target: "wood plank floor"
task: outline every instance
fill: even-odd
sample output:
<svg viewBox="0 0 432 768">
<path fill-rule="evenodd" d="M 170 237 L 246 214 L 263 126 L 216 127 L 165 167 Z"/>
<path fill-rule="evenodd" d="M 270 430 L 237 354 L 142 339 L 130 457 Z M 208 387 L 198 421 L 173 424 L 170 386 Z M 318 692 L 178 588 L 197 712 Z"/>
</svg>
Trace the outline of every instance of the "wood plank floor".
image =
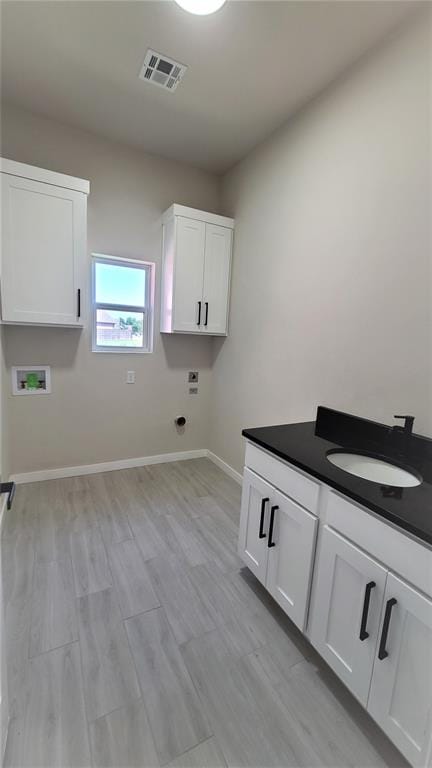
<svg viewBox="0 0 432 768">
<path fill-rule="evenodd" d="M 18 486 L 13 509 L 7 513 L 2 545 L 11 718 L 4 765 L 11 767 L 72 768 L 76 766 L 154 768 L 318 767 L 406 767 L 406 763 L 239 560 L 236 552 L 240 499 L 240 487 L 205 458 L 96 475 Z"/>
</svg>

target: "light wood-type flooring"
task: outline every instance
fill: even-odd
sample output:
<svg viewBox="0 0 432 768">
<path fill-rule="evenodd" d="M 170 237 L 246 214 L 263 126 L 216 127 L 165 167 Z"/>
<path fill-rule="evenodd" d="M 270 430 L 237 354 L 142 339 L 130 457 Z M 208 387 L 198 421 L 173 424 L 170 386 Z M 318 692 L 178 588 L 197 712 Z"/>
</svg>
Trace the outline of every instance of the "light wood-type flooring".
<svg viewBox="0 0 432 768">
<path fill-rule="evenodd" d="M 406 766 L 402 758 L 240 561 L 236 552 L 241 488 L 205 458 L 188 461 L 18 486 L 12 511 L 8 511 L 1 545 L 6 611 L 9 692 L 11 716 L 5 760 L 6 766 L 145 768 L 288 767 L 345 767 Z"/>
</svg>

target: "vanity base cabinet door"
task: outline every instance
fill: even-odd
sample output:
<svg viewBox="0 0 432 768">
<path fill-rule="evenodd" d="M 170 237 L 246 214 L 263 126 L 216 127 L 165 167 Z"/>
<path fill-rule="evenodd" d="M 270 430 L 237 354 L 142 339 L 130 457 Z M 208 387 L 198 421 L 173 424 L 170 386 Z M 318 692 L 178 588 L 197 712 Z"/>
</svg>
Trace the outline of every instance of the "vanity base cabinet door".
<svg viewBox="0 0 432 768">
<path fill-rule="evenodd" d="M 368 704 L 368 711 L 413 766 L 430 766 L 432 759 L 432 601 L 389 572 L 383 607 L 377 652 L 375 660 Z"/>
<path fill-rule="evenodd" d="M 238 551 L 239 555 L 255 576 L 264 584 L 266 580 L 268 552 L 269 507 L 273 489 L 270 485 L 249 470 L 245 468 L 243 479 Z"/>
<path fill-rule="evenodd" d="M 318 519 L 283 494 L 274 491 L 271 502 L 269 527 L 271 535 L 268 560 L 266 588 L 292 621 L 303 631 L 306 621 Z M 272 516 L 274 520 L 271 526 Z"/>
<path fill-rule="evenodd" d="M 318 566 L 314 579 L 315 586 L 310 635 L 311 642 L 329 665 L 365 707 L 367 703 L 377 642 L 381 608 L 385 590 L 387 571 L 373 559 L 328 527 L 324 525 L 321 535 Z"/>
</svg>

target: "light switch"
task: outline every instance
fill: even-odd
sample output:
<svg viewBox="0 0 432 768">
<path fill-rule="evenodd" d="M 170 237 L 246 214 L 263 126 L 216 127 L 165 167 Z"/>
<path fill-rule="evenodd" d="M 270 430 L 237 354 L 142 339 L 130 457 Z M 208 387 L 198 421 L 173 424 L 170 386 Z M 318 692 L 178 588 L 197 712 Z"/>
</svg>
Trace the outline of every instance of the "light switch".
<svg viewBox="0 0 432 768">
<path fill-rule="evenodd" d="M 135 371 L 127 371 L 126 383 L 130 384 L 134 384 L 135 382 Z"/>
</svg>

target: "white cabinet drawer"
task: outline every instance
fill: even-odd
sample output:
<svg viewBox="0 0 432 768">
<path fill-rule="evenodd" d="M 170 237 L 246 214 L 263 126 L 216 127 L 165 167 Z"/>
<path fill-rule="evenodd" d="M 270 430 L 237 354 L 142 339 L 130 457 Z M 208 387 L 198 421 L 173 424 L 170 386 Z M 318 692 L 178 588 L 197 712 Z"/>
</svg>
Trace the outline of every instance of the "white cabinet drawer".
<svg viewBox="0 0 432 768">
<path fill-rule="evenodd" d="M 248 442 L 246 448 L 245 465 L 288 496 L 296 501 L 314 514 L 318 513 L 319 483 L 307 477 L 280 460 Z"/>
</svg>

